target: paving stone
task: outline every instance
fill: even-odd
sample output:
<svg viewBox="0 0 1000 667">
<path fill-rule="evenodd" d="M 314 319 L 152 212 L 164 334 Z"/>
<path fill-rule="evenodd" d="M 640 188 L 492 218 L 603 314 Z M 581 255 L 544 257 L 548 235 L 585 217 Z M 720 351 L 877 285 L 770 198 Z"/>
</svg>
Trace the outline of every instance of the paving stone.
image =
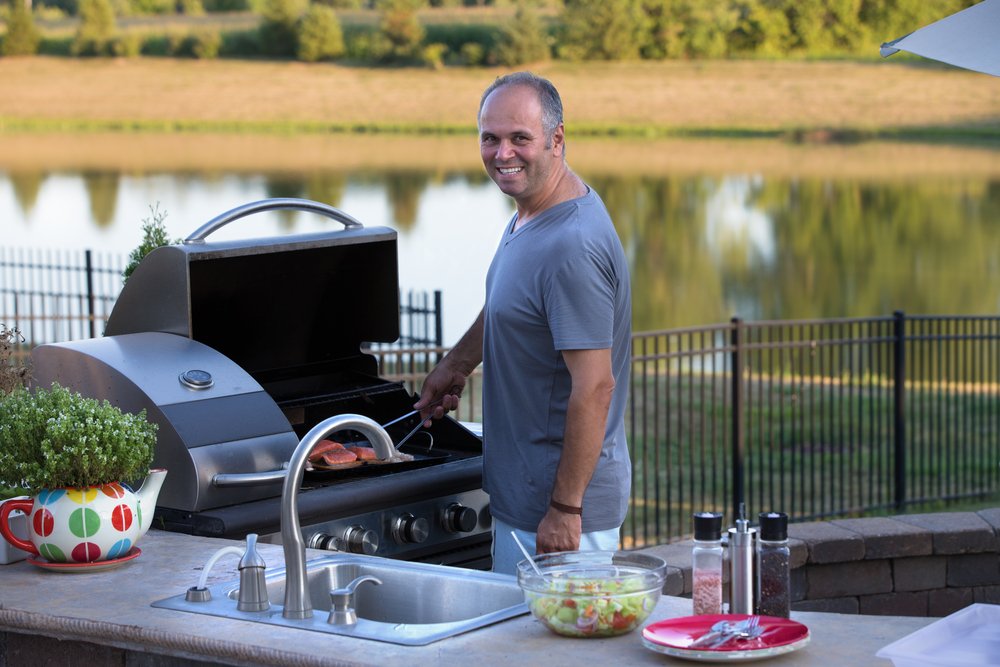
<svg viewBox="0 0 1000 667">
<path fill-rule="evenodd" d="M 808 579 L 807 599 L 818 599 L 881 593 L 888 593 L 892 591 L 892 571 L 888 560 L 874 560 L 810 566 L 807 573 Z"/>
<path fill-rule="evenodd" d="M 894 591 L 914 591 L 945 588 L 947 580 L 947 557 L 928 557 L 902 558 L 892 560 Z"/>
<path fill-rule="evenodd" d="M 979 586 L 994 585 L 1000 583 L 1000 554 L 990 553 L 988 554 L 972 554 L 951 556 L 947 557 L 947 585 L 956 587 L 969 586 Z"/>
<path fill-rule="evenodd" d="M 928 616 L 937 617 L 947 616 L 973 603 L 974 599 L 974 589 L 970 586 L 960 588 L 944 588 L 928 592 Z"/>
<path fill-rule="evenodd" d="M 789 537 L 801 541 L 807 545 L 809 554 L 809 563 L 823 564 L 828 563 L 841 563 L 864 559 L 864 540 L 858 533 L 833 525 L 828 522 L 810 522 L 812 523 L 790 524 L 789 529 Z"/>
<path fill-rule="evenodd" d="M 994 586 L 986 586 L 974 587 L 973 592 L 974 598 L 974 602 L 979 603 L 996 604 L 1000 604 L 1000 585 Z"/>
<path fill-rule="evenodd" d="M 995 508 L 991 508 L 978 511 L 976 513 L 983 519 L 993 527 L 995 533 L 1000 537 L 1000 507 Z"/>
<path fill-rule="evenodd" d="M 844 597 L 840 598 L 807 600 L 792 603 L 792 611 L 808 611 L 825 612 L 847 614 L 859 614 L 859 605 L 857 597 Z"/>
<path fill-rule="evenodd" d="M 809 561 L 809 548 L 807 543 L 800 539 L 790 538 L 788 539 L 790 553 L 789 558 L 789 567 L 793 570 L 803 566 Z"/>
<path fill-rule="evenodd" d="M 869 615 L 912 616 L 927 616 L 928 610 L 928 592 L 897 592 L 891 593 L 859 596 L 859 613 Z"/>
<path fill-rule="evenodd" d="M 865 548 L 864 559 L 892 558 L 929 555 L 933 552 L 933 538 L 931 532 L 924 528 L 885 517 L 878 518 L 848 519 L 831 521 L 830 524 L 855 532 L 863 537 Z"/>
<path fill-rule="evenodd" d="M 898 515 L 893 519 L 930 531 L 933 535 L 933 554 L 958 554 L 997 551 L 1000 543 L 993 526 L 975 512 L 953 512 L 949 513 Z"/>
<path fill-rule="evenodd" d="M 798 568 L 790 572 L 790 600 L 793 602 L 806 599 L 808 596 L 808 583 L 807 568 Z"/>
</svg>

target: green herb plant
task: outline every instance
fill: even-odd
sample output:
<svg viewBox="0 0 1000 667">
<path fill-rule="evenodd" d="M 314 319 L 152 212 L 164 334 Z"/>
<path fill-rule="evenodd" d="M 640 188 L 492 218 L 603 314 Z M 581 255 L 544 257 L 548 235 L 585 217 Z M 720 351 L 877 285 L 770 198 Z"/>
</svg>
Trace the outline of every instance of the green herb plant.
<svg viewBox="0 0 1000 667">
<path fill-rule="evenodd" d="M 32 392 L 22 387 L 0 398 L 0 485 L 23 488 L 31 495 L 48 488 L 91 486 L 116 481 L 136 481 L 145 477 L 152 462 L 157 426 L 147 420 L 145 410 L 136 414 L 126 413 L 108 402 L 85 397 L 55 383 L 48 390 L 39 388 Z"/>
<path fill-rule="evenodd" d="M 167 216 L 166 210 L 161 212 L 158 201 L 155 205 L 149 205 L 151 216 L 142 220 L 143 239 L 138 247 L 131 251 L 128 258 L 128 262 L 122 273 L 123 282 L 127 281 L 144 257 L 153 250 L 159 247 L 180 242 L 180 240 L 171 240 L 168 235 L 163 223 Z"/>
</svg>

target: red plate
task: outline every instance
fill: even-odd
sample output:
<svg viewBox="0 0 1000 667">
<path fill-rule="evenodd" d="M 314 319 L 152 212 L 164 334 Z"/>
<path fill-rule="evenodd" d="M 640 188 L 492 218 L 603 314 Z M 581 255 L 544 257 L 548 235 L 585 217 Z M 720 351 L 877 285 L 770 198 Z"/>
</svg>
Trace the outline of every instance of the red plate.
<svg viewBox="0 0 1000 667">
<path fill-rule="evenodd" d="M 738 622 L 750 617 L 744 614 L 702 615 L 675 618 L 651 624 L 644 629 L 642 634 L 645 646 L 655 651 L 678 657 L 699 660 L 754 660 L 796 650 L 806 645 L 809 639 L 809 630 L 805 625 L 789 619 L 767 616 L 760 616 L 760 626 L 764 631 L 759 637 L 746 640 L 732 640 L 717 648 L 690 648 L 691 644 L 710 630 L 713 624 L 721 620 Z"/>
</svg>

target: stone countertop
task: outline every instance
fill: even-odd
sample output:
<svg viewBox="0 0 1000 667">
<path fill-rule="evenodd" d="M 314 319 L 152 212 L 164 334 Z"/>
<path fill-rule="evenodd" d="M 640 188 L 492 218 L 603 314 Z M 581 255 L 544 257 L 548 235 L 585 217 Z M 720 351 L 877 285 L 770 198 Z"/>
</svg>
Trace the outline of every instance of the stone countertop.
<svg viewBox="0 0 1000 667">
<path fill-rule="evenodd" d="M 410 647 L 150 607 L 151 602 L 182 593 L 197 583 L 204 565 L 217 548 L 242 545 L 238 542 L 197 537 L 152 530 L 140 542 L 141 556 L 116 568 L 100 572 L 70 573 L 46 571 L 25 561 L 0 566 L 0 631 L 95 643 L 130 650 L 237 665 L 384 665 L 388 664 L 481 665 L 508 664 L 577 667 L 582 664 L 679 665 L 685 662 L 643 648 L 639 632 L 608 639 L 572 639 L 557 637 L 527 615 L 424 646 Z M 793 612 L 793 618 L 809 626 L 812 641 L 804 649 L 769 660 L 774 665 L 808 667 L 835 664 L 889 666 L 891 662 L 874 657 L 877 650 L 936 620 L 931 618 L 857 616 L 815 612 Z M 691 614 L 690 600 L 664 595 L 648 622 Z M 225 556 L 214 566 L 208 584 L 238 579 L 235 556 Z M 270 568 L 283 565 L 281 546 L 260 543 L 257 548 Z M 319 557 L 326 552 L 308 551 L 307 558 Z"/>
</svg>

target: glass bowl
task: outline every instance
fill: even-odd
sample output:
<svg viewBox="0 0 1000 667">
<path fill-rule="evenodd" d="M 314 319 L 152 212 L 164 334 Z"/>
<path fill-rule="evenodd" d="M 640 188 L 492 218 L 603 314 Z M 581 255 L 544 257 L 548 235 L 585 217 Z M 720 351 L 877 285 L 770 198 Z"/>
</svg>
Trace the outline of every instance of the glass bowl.
<svg viewBox="0 0 1000 667">
<path fill-rule="evenodd" d="M 556 634 L 572 637 L 610 637 L 630 632 L 642 624 L 660 599 L 666 575 L 666 561 L 654 556 L 620 551 L 575 551 L 550 553 L 533 557 L 540 573 L 536 572 L 527 559 L 517 565 L 517 579 L 532 615 Z"/>
</svg>

